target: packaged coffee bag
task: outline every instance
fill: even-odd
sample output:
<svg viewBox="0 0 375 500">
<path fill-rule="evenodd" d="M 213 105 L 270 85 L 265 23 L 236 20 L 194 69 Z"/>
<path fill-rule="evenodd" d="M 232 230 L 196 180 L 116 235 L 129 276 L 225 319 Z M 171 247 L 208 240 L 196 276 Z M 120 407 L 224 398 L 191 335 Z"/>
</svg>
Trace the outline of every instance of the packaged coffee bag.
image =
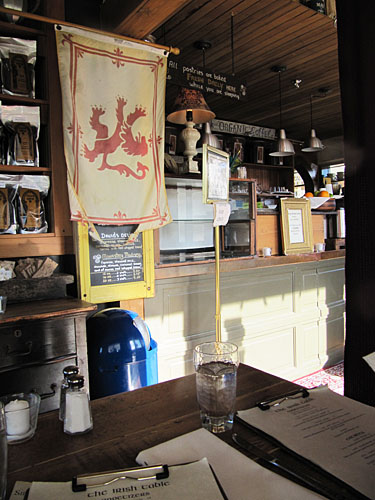
<svg viewBox="0 0 375 500">
<path fill-rule="evenodd" d="M 7 148 L 6 155 L 6 163 L 10 165 L 18 165 L 39 166 L 39 154 L 38 143 L 40 124 L 40 111 L 39 107 L 31 106 L 1 106 L 0 111 L 0 115 L 3 128 L 4 142 Z"/>
<path fill-rule="evenodd" d="M 17 230 L 17 223 L 15 201 L 19 183 L 20 175 L 0 174 L 0 234 L 16 234 Z"/>
<path fill-rule="evenodd" d="M 37 45 L 36 40 L 26 40 L 17 38 L 5 37 L 0 37 L 0 51 L 1 69 L 0 73 L 1 81 L 1 92 L 5 94 L 25 96 L 35 98 L 35 69 Z"/>
<path fill-rule="evenodd" d="M 49 184 L 49 176 L 30 175 L 22 175 L 20 177 L 19 186 L 16 199 L 17 199 L 17 207 L 19 227 L 19 232 L 22 234 L 35 233 L 45 233 L 48 229 L 44 201 L 48 194 L 50 182 Z"/>
</svg>

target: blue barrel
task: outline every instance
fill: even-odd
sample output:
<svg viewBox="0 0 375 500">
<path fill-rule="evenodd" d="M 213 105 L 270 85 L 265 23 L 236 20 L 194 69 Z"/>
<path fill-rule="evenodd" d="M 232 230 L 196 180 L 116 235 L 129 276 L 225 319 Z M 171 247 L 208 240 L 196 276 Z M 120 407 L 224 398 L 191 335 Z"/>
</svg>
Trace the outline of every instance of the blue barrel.
<svg viewBox="0 0 375 500">
<path fill-rule="evenodd" d="M 158 383 L 157 344 L 152 338 L 148 326 L 137 313 L 119 308 L 108 308 L 95 314 L 87 320 L 87 338 L 90 392 L 91 400 L 106 396 L 136 389 Z"/>
</svg>

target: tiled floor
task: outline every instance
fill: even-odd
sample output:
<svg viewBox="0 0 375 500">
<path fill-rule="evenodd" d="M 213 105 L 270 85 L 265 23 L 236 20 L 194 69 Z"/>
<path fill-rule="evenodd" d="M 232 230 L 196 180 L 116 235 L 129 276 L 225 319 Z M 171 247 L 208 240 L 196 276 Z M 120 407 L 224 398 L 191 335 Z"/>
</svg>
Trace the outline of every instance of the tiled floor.
<svg viewBox="0 0 375 500">
<path fill-rule="evenodd" d="M 343 396 L 344 390 L 344 363 L 340 363 L 331 367 L 323 369 L 309 375 L 293 381 L 302 386 L 307 388 L 311 388 L 316 387 L 322 385 L 328 385 L 329 389 Z"/>
</svg>

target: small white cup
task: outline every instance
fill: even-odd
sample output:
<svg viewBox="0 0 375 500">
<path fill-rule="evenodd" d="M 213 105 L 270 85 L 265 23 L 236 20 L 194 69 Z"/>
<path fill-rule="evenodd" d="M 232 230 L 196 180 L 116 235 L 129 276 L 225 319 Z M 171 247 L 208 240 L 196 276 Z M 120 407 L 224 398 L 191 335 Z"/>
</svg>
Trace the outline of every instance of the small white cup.
<svg viewBox="0 0 375 500">
<path fill-rule="evenodd" d="M 264 247 L 262 251 L 263 253 L 263 257 L 270 257 L 272 254 L 272 249 L 269 247 Z"/>
<path fill-rule="evenodd" d="M 325 249 L 325 244 L 323 243 L 315 243 L 314 246 L 314 251 L 318 253 L 323 252 Z"/>
</svg>

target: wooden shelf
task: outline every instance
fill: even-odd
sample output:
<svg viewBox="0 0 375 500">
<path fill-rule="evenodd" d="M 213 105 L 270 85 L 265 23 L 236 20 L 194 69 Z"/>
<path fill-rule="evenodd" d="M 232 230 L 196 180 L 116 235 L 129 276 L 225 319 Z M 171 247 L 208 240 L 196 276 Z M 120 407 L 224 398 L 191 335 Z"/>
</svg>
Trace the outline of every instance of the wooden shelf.
<svg viewBox="0 0 375 500">
<path fill-rule="evenodd" d="M 4 234 L 0 235 L 0 259 L 11 259 L 23 257 L 32 257 L 54 255 L 63 255 L 74 254 L 73 238 L 72 235 L 66 233 L 60 234 L 52 232 L 26 235 L 28 234 L 14 234 L 16 235 Z"/>
<path fill-rule="evenodd" d="M 96 310 L 97 306 L 91 303 L 85 302 L 75 298 L 65 297 L 66 298 L 47 300 L 41 300 L 22 302 L 8 305 L 6 311 L 2 317 L 2 324 L 13 323 L 17 321 L 38 320 L 65 317 L 63 316 L 85 314 Z"/>
<path fill-rule="evenodd" d="M 294 166 L 292 165 L 275 165 L 256 163 L 243 163 L 242 165 L 247 167 L 254 168 L 261 168 L 280 169 L 294 169 Z"/>
<path fill-rule="evenodd" d="M 40 99 L 36 98 L 14 95 L 0 93 L 0 101 L 7 101 L 16 104 L 22 104 L 22 103 L 30 105 L 31 104 L 36 106 L 41 105 L 48 105 L 48 101 L 44 99 Z"/>
<path fill-rule="evenodd" d="M 51 168 L 47 167 L 25 166 L 17 165 L 0 165 L 0 173 L 49 173 L 52 171 Z"/>
<path fill-rule="evenodd" d="M 45 36 L 45 32 L 41 30 L 25 26 L 21 24 L 16 24 L 8 22 L 4 20 L 0 20 L 0 32 L 5 33 L 10 36 L 29 36 L 33 38 L 40 36 Z"/>
<path fill-rule="evenodd" d="M 279 192 L 277 193 L 257 193 L 257 196 L 260 197 L 271 198 L 290 197 L 294 197 L 294 194 L 289 192 L 281 193 L 283 192 Z"/>
</svg>

